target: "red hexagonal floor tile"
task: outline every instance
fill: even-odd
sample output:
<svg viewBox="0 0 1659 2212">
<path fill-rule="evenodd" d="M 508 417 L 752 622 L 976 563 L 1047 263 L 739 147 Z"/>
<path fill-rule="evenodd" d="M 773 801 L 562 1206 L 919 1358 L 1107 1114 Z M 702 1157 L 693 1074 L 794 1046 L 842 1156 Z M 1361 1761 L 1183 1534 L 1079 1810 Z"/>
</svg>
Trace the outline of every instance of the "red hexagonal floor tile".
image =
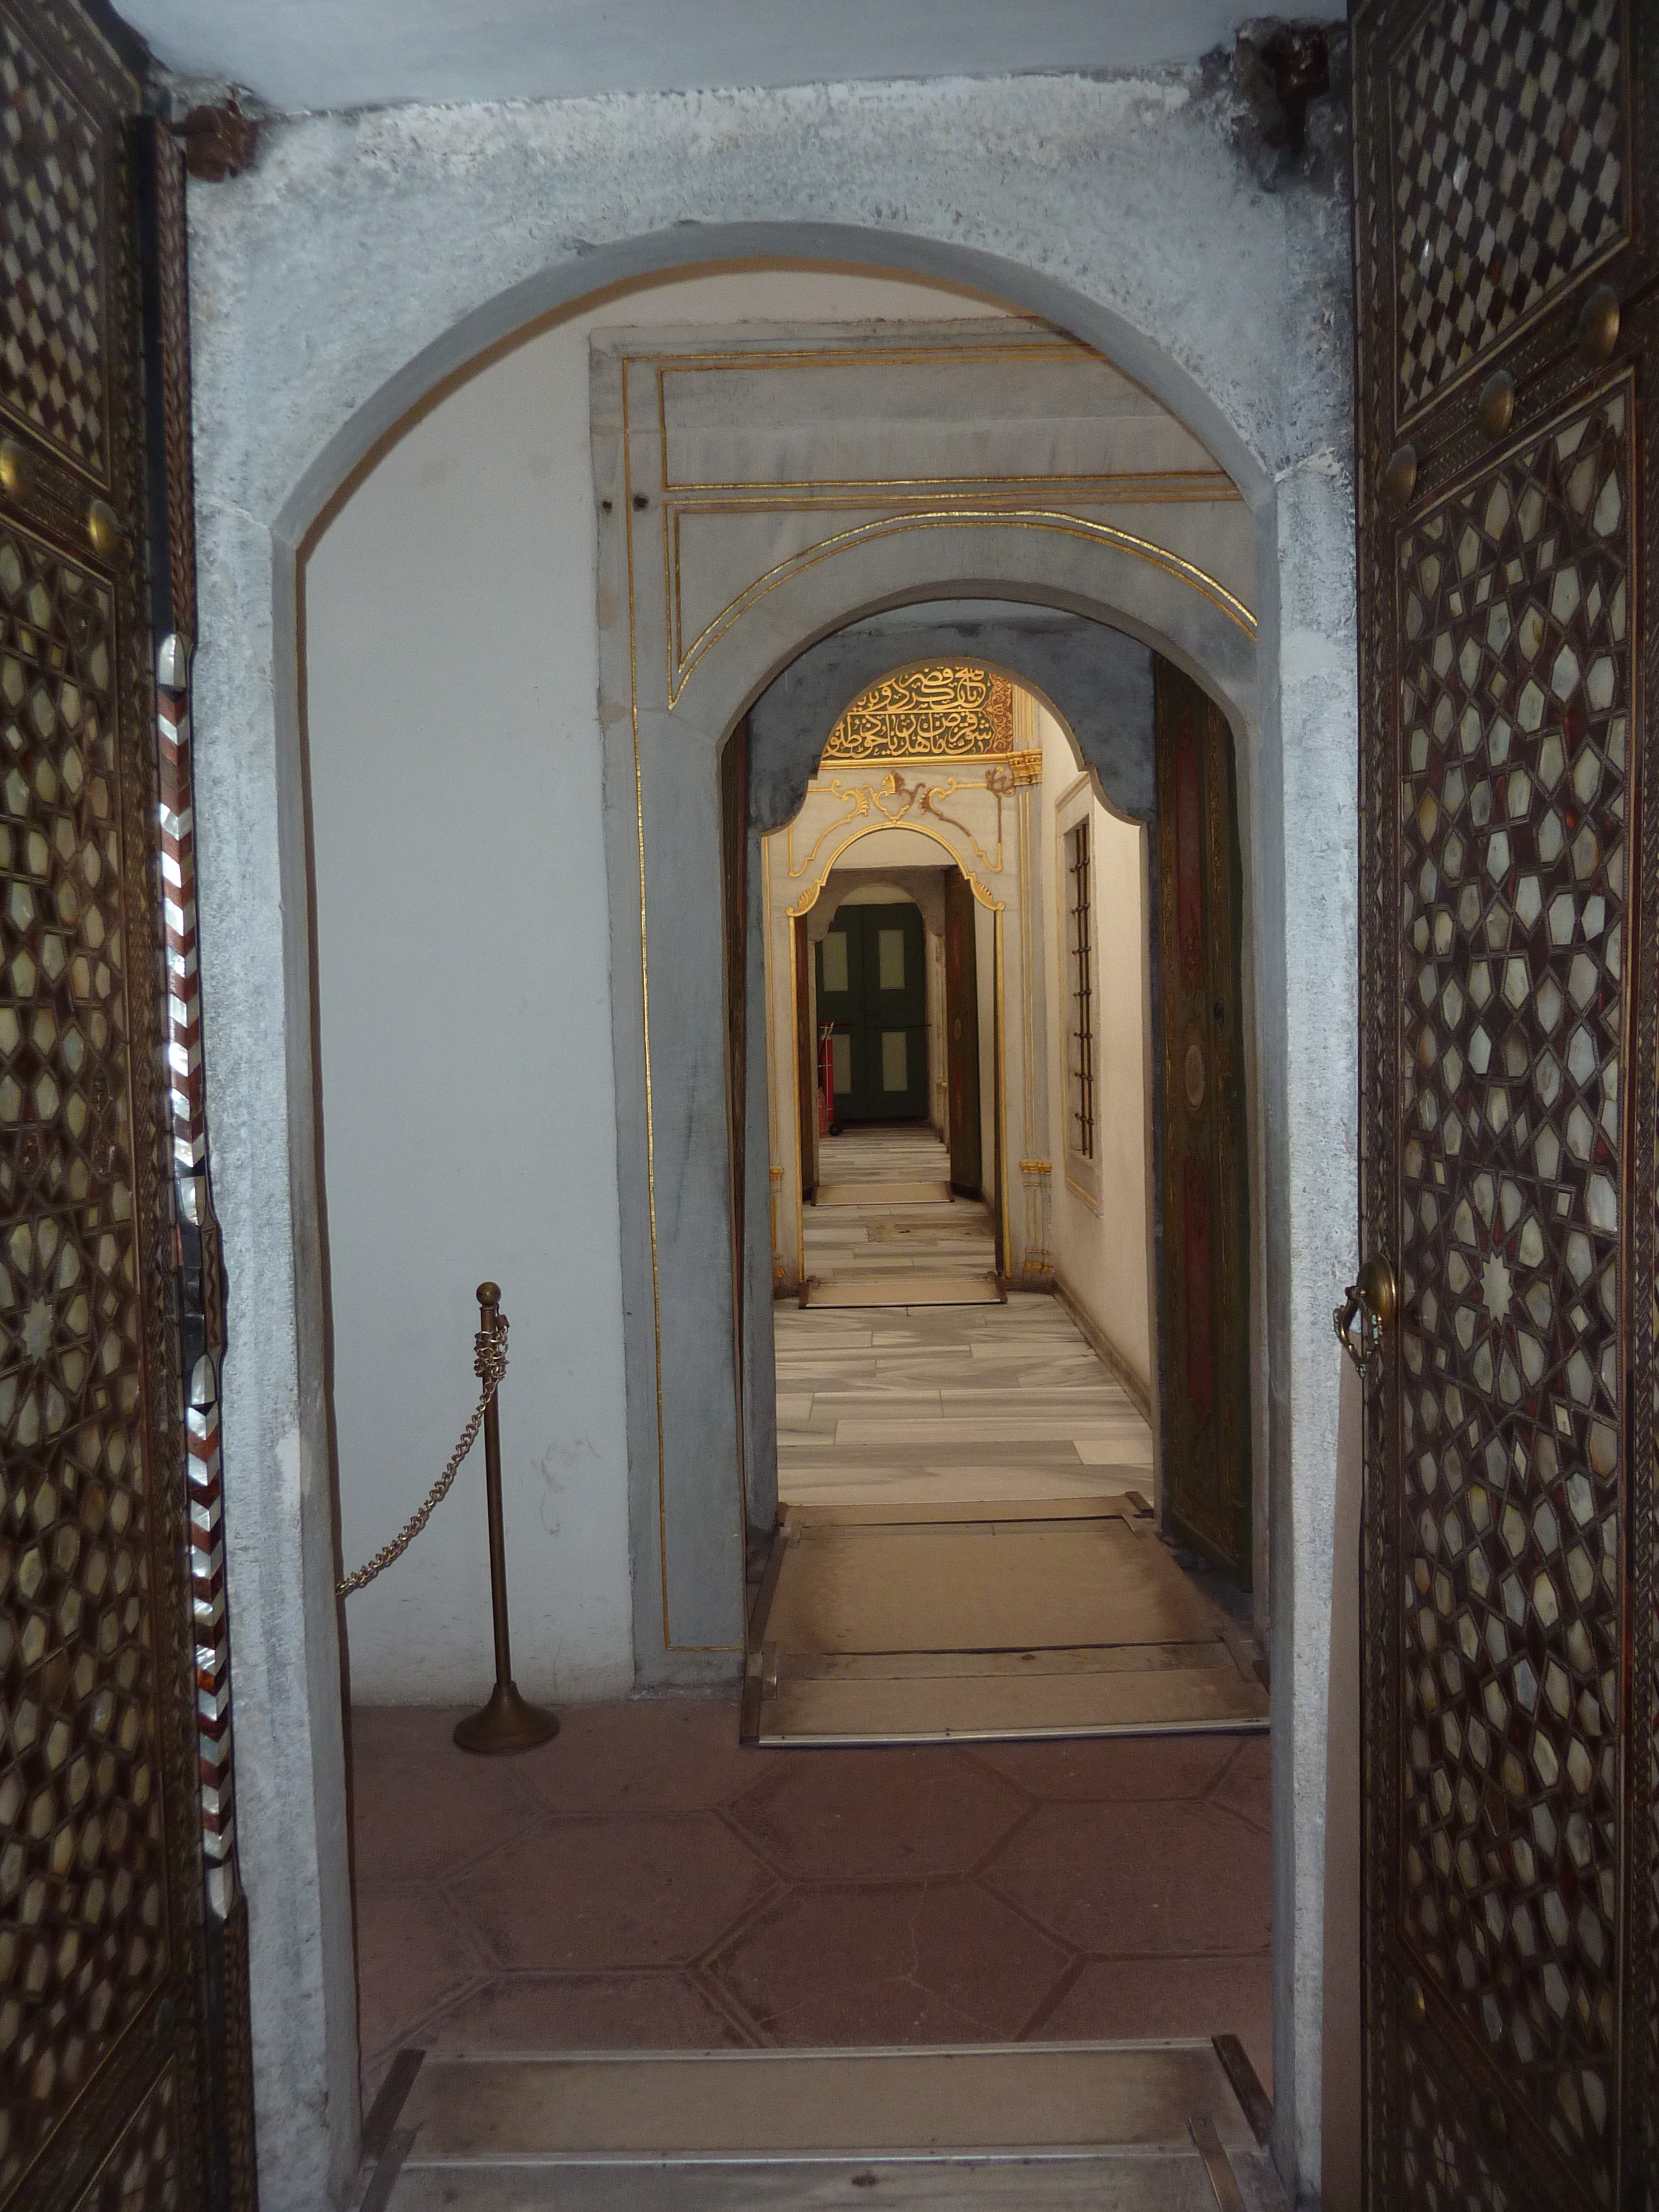
<svg viewBox="0 0 1659 2212">
<path fill-rule="evenodd" d="M 743 2046 L 750 2041 L 692 1973 L 681 1969 L 596 1975 L 563 1975 L 520 1972 L 501 1974 L 458 1999 L 422 2027 L 422 2043 L 433 2051 L 559 2050 L 696 2050 Z"/>
<path fill-rule="evenodd" d="M 1034 1796 L 1047 1801 L 1135 1801 L 1202 1797 L 1224 1773 L 1235 1753 L 1237 1739 L 1218 1735 L 1175 1735 L 1162 1737 L 1042 1741 L 975 1745 L 972 1755 Z"/>
<path fill-rule="evenodd" d="M 351 1723 L 351 1794 L 354 1859 L 359 1878 L 368 1882 L 443 1879 L 544 1817 L 541 1805 L 528 1787 L 518 1760 L 469 1754 L 454 1746 L 451 1730 L 460 1712 L 422 1708 L 356 1709 Z"/>
<path fill-rule="evenodd" d="M 360 1996 L 359 2042 L 366 2057 L 402 2040 L 423 2014 L 477 1978 L 484 1964 L 458 1916 L 441 1893 L 427 1888 L 396 1889 L 359 1882 L 356 1898 L 356 1927 Z"/>
<path fill-rule="evenodd" d="M 1206 2038 L 1231 2033 L 1241 2039 L 1264 2087 L 1272 2094 L 1272 1954 L 1262 1953 L 1243 1957 L 1167 1958 L 1091 1961 L 1036 2031 L 1033 2039 L 1065 2041 L 1151 2038 Z"/>
<path fill-rule="evenodd" d="M 1015 2037 L 1069 1964 L 1066 1952 L 972 1881 L 793 1891 L 737 1937 L 709 1969 L 775 2045 L 784 2046 L 996 2040 Z"/>
<path fill-rule="evenodd" d="M 556 1813 L 695 1811 L 715 1808 L 759 1778 L 767 1764 L 786 1754 L 744 1748 L 738 1741 L 738 1712 L 733 1698 L 726 1695 L 636 1699 L 564 1709 L 557 1739 L 519 1760 L 526 1786 Z"/>
<path fill-rule="evenodd" d="M 1267 1736 L 1246 1739 L 1212 1795 L 1212 1802 L 1230 1809 L 1266 1833 L 1271 1833 L 1270 1746 Z"/>
<path fill-rule="evenodd" d="M 1271 1851 L 1267 1837 L 1217 1805 L 1178 1802 L 1046 1805 L 994 1855 L 981 1878 L 1076 1948 L 1097 1955 L 1200 1954 L 1267 1950 L 1271 1940 Z"/>
<path fill-rule="evenodd" d="M 682 1964 L 700 1956 L 775 1886 L 747 1848 L 709 1814 L 569 1820 L 544 1819 L 532 1832 L 490 1854 L 451 1888 L 459 1909 L 500 1966 L 574 1972 Z"/>
<path fill-rule="evenodd" d="M 836 1749 L 800 1753 L 767 1776 L 729 1808 L 727 1817 L 781 1875 L 802 1881 L 903 1880 L 969 1871 L 1028 1809 L 1017 1791 L 999 1777 L 945 1747 Z"/>
</svg>

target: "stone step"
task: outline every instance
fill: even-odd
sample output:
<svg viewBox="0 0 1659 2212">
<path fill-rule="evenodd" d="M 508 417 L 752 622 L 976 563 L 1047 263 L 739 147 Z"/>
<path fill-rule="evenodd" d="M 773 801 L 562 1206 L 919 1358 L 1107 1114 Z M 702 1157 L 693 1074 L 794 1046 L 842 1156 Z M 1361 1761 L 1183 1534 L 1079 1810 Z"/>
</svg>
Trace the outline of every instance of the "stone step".
<svg viewBox="0 0 1659 2212">
<path fill-rule="evenodd" d="M 782 2207 L 875 2207 L 1091 2208 L 1092 2212 L 1263 2212 L 1282 2205 L 1273 2172 L 1213 2044 L 1164 2040 L 1085 2045 L 773 2052 L 537 2054 L 432 2057 L 420 2066 L 362 2206 L 367 2212 L 782 2212 Z"/>
</svg>

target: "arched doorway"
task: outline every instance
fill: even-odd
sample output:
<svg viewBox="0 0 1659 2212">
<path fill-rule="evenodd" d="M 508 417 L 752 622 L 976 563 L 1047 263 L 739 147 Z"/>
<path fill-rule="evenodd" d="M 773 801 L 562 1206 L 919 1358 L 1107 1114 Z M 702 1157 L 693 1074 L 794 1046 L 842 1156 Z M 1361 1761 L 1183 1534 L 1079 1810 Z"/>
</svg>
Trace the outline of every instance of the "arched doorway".
<svg viewBox="0 0 1659 2212">
<path fill-rule="evenodd" d="M 251 491 L 244 510 L 257 516 L 270 515 L 279 548 L 276 574 L 278 600 L 276 623 L 278 636 L 289 635 L 295 609 L 288 594 L 296 572 L 289 563 L 289 552 L 301 546 L 313 525 L 327 518 L 331 505 L 349 485 L 352 465 L 370 450 L 374 439 L 421 392 L 430 390 L 440 377 L 465 356 L 480 333 L 482 327 L 470 328 L 456 349 L 446 339 L 442 351 L 424 358 L 358 419 L 297 488 L 285 514 L 279 516 L 262 495 Z M 309 1262 L 302 1268 L 296 1307 L 297 1333 L 289 1346 L 298 1371 L 307 1378 L 297 1401 L 306 1417 L 293 1432 L 301 1467 L 325 1463 L 327 1456 L 324 1414 L 326 1400 L 319 1394 L 328 1368 L 322 1351 L 325 1338 L 326 1306 L 321 1293 L 319 1271 Z M 311 1178 L 311 1091 L 301 1065 L 309 1058 L 305 1043 L 306 1022 L 301 1020 L 292 1038 L 295 1067 L 302 1067 L 293 1092 L 295 1128 L 300 1133 L 295 1148 L 296 1204 L 310 1225 L 306 1234 L 314 1241 L 301 1249 L 315 1251 L 314 1234 L 318 1221 L 315 1183 Z M 298 830 L 284 844 L 284 864 L 292 876 L 284 908 L 290 927 L 303 927 L 307 908 L 306 836 Z M 994 558 L 987 560 L 982 579 L 971 569 L 937 580 L 956 589 L 964 582 L 981 582 L 999 590 L 1018 591 L 1027 588 L 1027 580 L 1018 574 L 1018 563 L 1002 564 Z M 330 1785 L 325 1723 L 305 1708 L 295 1711 L 295 1743 L 307 1747 L 319 1742 L 321 1765 L 315 1769 L 325 1800 Z M 286 1093 L 264 1097 L 262 1106 L 237 1094 L 234 1081 L 227 1091 L 228 1110 L 233 1117 L 246 1109 L 267 1115 L 276 1109 L 278 1121 L 285 1123 L 289 1107 L 276 1103 Z M 227 1212 L 234 1244 L 243 1192 L 234 1173 L 234 1157 L 227 1180 Z M 256 1030 L 259 1024 L 251 1006 L 233 1013 L 238 1003 L 233 996 L 220 1000 L 229 1031 L 246 1015 Z M 578 279 L 573 272 L 567 291 L 574 298 L 594 273 L 604 274 L 598 262 L 590 261 Z M 281 757 L 284 778 L 293 770 L 292 792 L 302 787 L 297 751 Z M 282 1065 L 283 1054 L 270 1055 L 251 1048 L 248 1066 Z M 294 975 L 302 976 L 307 966 L 306 949 L 302 942 L 295 948 Z M 210 787 L 203 796 L 209 814 L 227 794 Z M 287 672 L 280 653 L 276 663 L 279 696 L 286 697 Z M 276 1369 L 265 1369 L 257 1387 L 262 1391 L 269 1380 L 275 1388 Z M 1245 479 L 1255 485 L 1247 455 L 1241 458 Z M 280 1343 L 272 1344 L 279 1369 L 286 1354 Z M 665 249 L 666 259 L 672 260 L 684 241 Z M 210 687 L 219 679 L 210 664 L 205 676 Z M 297 724 L 297 714 L 283 725 L 291 738 Z M 252 1388 L 256 1381 L 250 1370 L 244 1368 L 244 1381 Z M 228 852 L 238 848 L 234 834 L 222 848 Z M 280 1018 L 281 996 L 270 1004 Z M 297 482 L 303 471 L 296 467 L 289 480 Z M 699 244 L 711 243 L 714 234 L 708 232 Z M 318 1726 L 324 1728 L 321 1739 L 313 1735 Z M 509 321 L 520 312 L 517 307 L 509 312 Z M 303 807 L 289 823 L 303 817 Z M 989 535 L 980 542 L 989 550 Z M 277 910 L 273 902 L 270 914 L 274 918 Z M 383 405 L 389 412 L 376 416 Z M 1086 592 L 1075 595 L 1086 601 Z"/>
<path fill-rule="evenodd" d="M 1104 806 L 1073 735 L 1037 696 L 975 662 L 913 659 L 918 645 L 955 645 L 1028 618 L 1034 626 L 1008 637 L 1014 658 L 1085 702 L 1118 684 L 1117 714 L 1105 718 L 1112 785 L 1153 815 L 1157 785 L 1152 665 L 1134 641 L 1103 629 L 1091 667 L 1083 624 L 1044 629 L 1035 610 L 916 605 L 823 641 L 809 655 L 841 688 L 823 692 L 806 668 L 789 671 L 757 702 L 727 751 L 741 749 L 753 787 L 788 817 L 751 819 L 748 874 L 763 919 L 736 925 L 764 964 L 764 1025 L 751 1023 L 745 1104 L 756 1124 L 748 1147 L 745 1451 L 750 1548 L 771 1529 L 781 1488 L 799 1538 L 812 1516 L 937 1509 L 954 1498 L 969 1523 L 1008 1510 L 1036 1518 L 1097 1511 L 1089 1497 L 1122 1498 L 1132 1480 L 1079 1468 L 1142 1468 L 1136 1504 L 1184 1540 L 1204 1468 L 1193 1445 L 1188 1363 L 1192 1295 L 1178 1252 L 1159 1285 L 1165 1153 L 1181 1187 L 1189 1146 L 1166 1142 L 1162 1075 L 1170 1048 L 1152 1036 L 1154 995 L 1163 996 L 1158 911 L 1177 907 L 1175 866 L 1158 881 L 1146 828 Z M 853 1338 L 830 1397 L 860 1446 L 839 1459 L 805 1401 L 816 1327 L 767 1299 L 767 1286 L 805 1307 L 890 1310 L 883 1340 L 896 1350 L 927 1310 L 921 1344 L 1005 1358 L 963 1312 L 988 1292 L 985 1272 L 908 1275 L 893 1260 L 898 1238 L 916 1239 L 915 1268 L 937 1267 L 943 1238 L 965 1236 L 968 1222 L 951 1219 L 944 1148 L 896 1218 L 878 1185 L 851 1191 L 865 1217 L 849 1220 L 836 1188 L 814 1192 L 811 1128 L 827 1125 L 837 1091 L 833 1066 L 815 1067 L 823 1015 L 841 1011 L 847 975 L 824 1000 L 824 971 L 802 925 L 824 932 L 831 888 L 860 853 L 919 863 L 937 850 L 981 915 L 985 933 L 985 1182 L 1001 1249 L 988 1295 L 1060 1295 L 1075 1353 L 1098 1375 L 1083 1436 L 1053 1452 L 1028 1440 L 1024 1467 L 973 1476 L 968 1429 L 951 1433 L 957 1467 L 921 1419 L 884 1445 L 879 1395 L 853 1404 Z M 1237 1292 L 1206 1281 L 1197 1287 L 1206 1376 L 1215 1383 L 1213 1347 L 1246 1340 Z M 1033 1647 L 1053 1641 L 1041 1613 L 996 1631 L 955 1607 L 949 1629 L 905 1624 L 907 1637 L 1014 1638 L 1036 1681 Z M 1173 1387 L 1186 1428 L 1172 1468 L 1155 1475 L 1151 1420 Z M 1048 1709 L 1039 1695 L 1022 1717 L 1026 1729 L 1084 1725 L 1075 1694 Z M 977 1407 L 1006 1444 L 1023 1432 L 1018 1393 Z M 1107 1608 L 1073 1636 L 1104 1651 L 1128 1614 Z M 1215 1722 L 1215 1679 L 1194 1677 L 1188 1723 Z M 908 1359 L 919 1407 L 941 1380 L 922 1348 Z M 899 671 L 847 698 L 873 651 Z M 1229 1419 L 1248 1432 L 1248 1395 L 1223 1382 Z M 1237 975 L 1226 911 L 1214 970 Z M 1169 1726 L 1185 1711 L 1166 1679 L 1156 1705 Z M 1227 1562 L 1237 1583 L 1249 1583 L 1249 1534 Z M 1224 850 L 1233 840 L 1224 781 L 1215 803 Z M 808 1692 L 794 1693 L 789 1725 L 807 1729 Z M 769 1630 L 750 1620 L 751 1675 Z M 1198 1099 L 1181 1103 L 1183 1132 L 1199 1133 Z M 1240 1713 L 1261 1693 L 1231 1674 Z M 909 1727 L 944 1726 L 921 1699 Z M 1187 1047 L 1185 1007 L 1172 1002 L 1169 1016 Z M 1241 1039 L 1228 1027 L 1219 1044 L 1238 1063 Z M 775 1336 L 781 1417 L 772 1425 Z M 1206 1002 L 1203 1089 L 1212 1083 Z M 1101 1110 L 1096 1129 L 1094 1054 L 1098 1045 Z M 1124 649 L 1145 678 L 1137 700 Z M 1125 1719 L 1142 1705 L 1103 1702 Z"/>
</svg>

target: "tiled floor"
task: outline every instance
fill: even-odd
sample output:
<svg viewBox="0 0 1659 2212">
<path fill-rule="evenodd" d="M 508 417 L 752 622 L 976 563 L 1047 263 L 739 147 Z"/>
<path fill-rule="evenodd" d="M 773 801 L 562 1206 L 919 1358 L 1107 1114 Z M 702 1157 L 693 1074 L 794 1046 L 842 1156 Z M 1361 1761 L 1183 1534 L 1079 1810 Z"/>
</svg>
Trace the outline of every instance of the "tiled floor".
<svg viewBox="0 0 1659 2212">
<path fill-rule="evenodd" d="M 866 1198 L 857 1204 L 820 1203 L 805 1207 L 803 1222 L 808 1274 L 821 1283 L 891 1277 L 982 1275 L 995 1269 L 995 1238 L 990 1210 L 979 1200 L 942 1197 L 920 1201 Z M 858 1130 L 820 1141 L 820 1197 L 837 1187 L 936 1183 L 948 1188 L 949 1151 L 930 1127 Z"/>
<path fill-rule="evenodd" d="M 471 1758 L 450 1744 L 453 1714 L 418 1708 L 360 1710 L 353 1716 L 352 1759 L 362 2050 L 371 2094 L 396 2049 L 411 2042 L 433 2051 L 823 2045 L 1237 2033 L 1271 2083 L 1267 1741 L 1224 1737 L 845 1751 L 741 1750 L 732 1700 L 678 1698 L 571 1709 L 555 1742 L 511 1759 Z"/>
<path fill-rule="evenodd" d="M 799 1504 L 839 1505 L 1089 1498 L 1152 1489 L 1152 1442 L 1148 1423 L 1054 1298 L 1021 1293 L 1002 1305 L 906 1308 L 875 1312 L 804 1310 L 781 1301 L 775 1309 L 780 1498 Z"/>
</svg>

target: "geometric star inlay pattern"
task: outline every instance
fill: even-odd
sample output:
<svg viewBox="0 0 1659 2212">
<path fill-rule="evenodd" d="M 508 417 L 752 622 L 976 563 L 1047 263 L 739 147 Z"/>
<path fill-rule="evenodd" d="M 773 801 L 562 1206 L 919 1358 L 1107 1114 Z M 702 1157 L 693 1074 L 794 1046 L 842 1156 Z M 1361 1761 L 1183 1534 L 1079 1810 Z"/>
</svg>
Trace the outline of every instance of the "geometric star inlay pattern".
<svg viewBox="0 0 1659 2212">
<path fill-rule="evenodd" d="M 1620 1534 L 1623 1371 L 1621 1192 L 1626 1186 L 1621 1117 L 1629 889 L 1626 812 L 1631 714 L 1630 388 L 1621 384 L 1428 513 L 1400 539 L 1401 918 L 1402 1352 L 1403 1920 L 1423 1966 L 1498 2058 L 1601 2201 L 1612 2201 L 1618 1979 Z"/>
<path fill-rule="evenodd" d="M 102 222 L 102 186 L 95 128 L 36 55 L 8 25 L 0 25 L 0 357 L 8 400 L 61 453 L 101 480 L 106 476 L 106 404 L 100 252 Z"/>
<path fill-rule="evenodd" d="M 0 2194 L 52 2130 L 124 2025 L 167 1970 L 161 1794 L 155 1752 L 143 1393 L 123 966 L 120 819 L 112 685 L 113 613 L 109 587 L 15 527 L 0 525 Z"/>
<path fill-rule="evenodd" d="M 1403 419 L 1429 400 L 1442 384 L 1627 230 L 1628 176 L 1623 156 L 1626 59 L 1620 43 L 1620 0 L 1458 0 L 1458 4 L 1427 10 L 1392 70 L 1399 415 Z"/>
</svg>

